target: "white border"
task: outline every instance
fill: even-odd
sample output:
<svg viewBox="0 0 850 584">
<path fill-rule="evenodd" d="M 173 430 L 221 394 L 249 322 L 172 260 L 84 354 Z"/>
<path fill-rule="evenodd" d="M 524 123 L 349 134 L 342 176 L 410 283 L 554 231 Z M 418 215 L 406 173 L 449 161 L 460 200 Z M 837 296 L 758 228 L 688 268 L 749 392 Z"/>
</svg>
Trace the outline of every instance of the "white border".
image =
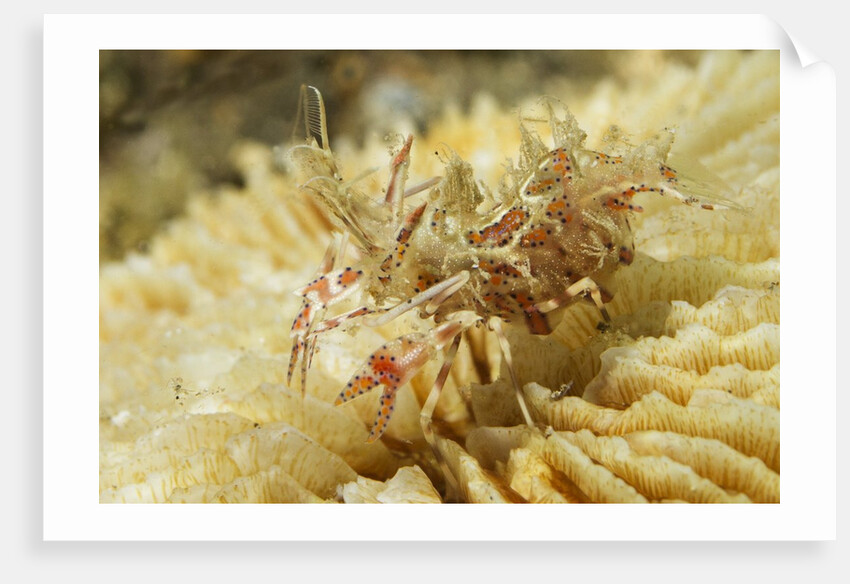
<svg viewBox="0 0 850 584">
<path fill-rule="evenodd" d="M 787 36 L 769 20 L 758 16 L 556 15 L 527 15 L 329 15 L 45 16 L 44 61 L 44 539 L 49 540 L 503 540 L 790 540 L 835 538 L 835 323 L 828 317 L 835 304 L 835 234 L 831 211 L 835 206 L 835 83 L 833 71 L 822 62 L 802 71 Z M 482 49 L 487 48 L 559 49 L 580 48 L 765 48 L 782 50 L 781 130 L 782 134 L 782 237 L 783 260 L 782 345 L 786 357 L 782 370 L 782 504 L 769 506 L 482 506 L 172 506 L 100 505 L 97 500 L 98 451 L 97 290 L 97 103 L 97 50 L 112 48 L 231 48 L 254 49 L 400 48 Z M 564 30 L 564 34 L 521 35 L 517 31 L 539 30 L 543 23 L 548 31 Z M 824 307 L 822 321 L 808 322 L 813 303 Z M 436 31 L 426 36 L 398 34 L 405 31 Z M 811 274 L 818 274 L 817 287 L 811 287 Z"/>
</svg>

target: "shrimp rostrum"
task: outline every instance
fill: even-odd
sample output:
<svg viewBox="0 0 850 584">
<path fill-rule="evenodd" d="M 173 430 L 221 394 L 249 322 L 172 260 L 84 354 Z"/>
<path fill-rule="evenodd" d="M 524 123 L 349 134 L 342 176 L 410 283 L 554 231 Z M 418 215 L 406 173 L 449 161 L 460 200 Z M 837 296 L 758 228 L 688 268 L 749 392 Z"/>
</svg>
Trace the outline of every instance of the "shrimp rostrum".
<svg viewBox="0 0 850 584">
<path fill-rule="evenodd" d="M 302 87 L 302 103 L 308 142 L 291 149 L 291 157 L 304 175 L 303 188 L 323 204 L 330 218 L 347 235 L 328 249 L 314 280 L 295 291 L 304 301 L 291 329 L 292 349 L 288 373 L 289 381 L 300 367 L 302 393 L 318 335 L 350 321 L 377 327 L 412 309 L 435 324 L 429 333 L 415 332 L 390 341 L 375 350 L 344 386 L 335 401 L 339 405 L 381 386 L 380 406 L 367 441 L 380 439 L 392 416 L 396 392 L 442 349 L 446 348 L 446 360 L 422 413 L 423 432 L 433 447 L 430 418 L 464 330 L 484 321 L 496 332 L 526 424 L 534 425 L 512 367 L 510 348 L 501 327 L 501 321 L 524 323 L 531 335 L 549 335 L 562 308 L 577 299 L 590 298 L 606 321 L 610 320 L 604 305 L 614 296 L 614 272 L 633 261 L 635 251 L 629 216 L 642 211 L 634 196 L 648 192 L 707 209 L 732 205 L 723 200 L 705 197 L 698 184 L 691 184 L 665 163 L 666 155 L 650 155 L 640 147 L 620 157 L 584 149 L 585 135 L 568 112 L 560 119 L 547 103 L 554 147 L 546 147 L 537 135 L 520 123 L 522 143 L 518 164 L 510 167 L 497 192 L 484 194 L 474 181 L 470 167 L 455 154 L 445 155 L 445 175 L 410 187 L 406 183 L 412 140 L 410 135 L 390 162 L 386 192 L 377 198 L 358 191 L 357 185 L 366 173 L 348 180 L 342 176 L 328 142 L 323 101 L 316 88 Z M 355 293 L 364 304 L 341 314 L 328 315 L 329 308 Z M 354 265 L 341 265 L 348 241 L 359 248 L 361 259 Z M 410 203 L 415 194 L 428 190 L 425 202 Z"/>
</svg>

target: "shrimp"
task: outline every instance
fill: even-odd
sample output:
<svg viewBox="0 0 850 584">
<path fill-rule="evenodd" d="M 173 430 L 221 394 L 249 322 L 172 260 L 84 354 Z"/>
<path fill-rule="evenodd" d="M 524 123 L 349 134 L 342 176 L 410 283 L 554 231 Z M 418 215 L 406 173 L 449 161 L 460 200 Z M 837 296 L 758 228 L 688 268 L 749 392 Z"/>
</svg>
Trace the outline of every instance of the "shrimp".
<svg viewBox="0 0 850 584">
<path fill-rule="evenodd" d="M 293 342 L 288 374 L 289 384 L 300 362 L 302 393 L 318 335 L 355 319 L 368 326 L 379 326 L 413 309 L 436 325 L 429 333 L 414 332 L 390 341 L 373 352 L 336 397 L 339 405 L 381 386 L 380 406 L 367 441 L 379 440 L 391 419 L 397 391 L 443 348 L 448 354 L 420 416 L 424 436 L 436 451 L 430 420 L 464 330 L 486 321 L 496 333 L 525 423 L 534 426 L 515 374 L 501 322 L 522 322 L 533 336 L 550 334 L 562 308 L 581 298 L 590 298 L 606 323 L 611 321 L 605 306 L 616 294 L 614 273 L 634 260 L 635 248 L 629 217 L 644 210 L 635 200 L 640 192 L 668 197 L 706 210 L 735 207 L 732 202 L 707 196 L 709 189 L 689 184 L 659 156 L 649 156 L 641 147 L 621 157 L 583 148 L 585 136 L 569 113 L 559 119 L 549 104 L 554 148 L 546 148 L 537 136 L 521 125 L 523 144 L 517 168 L 512 168 L 496 196 L 485 197 L 473 179 L 471 167 L 454 153 L 446 158 L 445 174 L 405 189 L 413 137 L 409 135 L 390 162 L 389 177 L 382 201 L 362 193 L 356 185 L 366 173 L 346 182 L 329 147 L 323 100 L 317 88 L 304 86 L 301 93 L 308 141 L 291 149 L 291 157 L 306 177 L 301 187 L 324 205 L 332 221 L 351 238 L 363 257 L 353 266 L 340 266 L 348 239 L 331 245 L 314 279 L 294 292 L 304 300 L 290 332 Z M 374 300 L 343 313 L 324 319 L 325 311 L 351 295 Z M 426 202 L 407 206 L 407 198 L 430 188 Z"/>
</svg>

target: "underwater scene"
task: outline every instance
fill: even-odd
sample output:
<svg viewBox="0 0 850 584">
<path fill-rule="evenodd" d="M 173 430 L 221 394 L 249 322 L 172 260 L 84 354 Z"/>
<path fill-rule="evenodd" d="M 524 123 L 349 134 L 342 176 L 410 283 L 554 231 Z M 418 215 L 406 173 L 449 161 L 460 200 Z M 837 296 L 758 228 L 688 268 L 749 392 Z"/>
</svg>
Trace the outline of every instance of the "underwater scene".
<svg viewBox="0 0 850 584">
<path fill-rule="evenodd" d="M 776 503 L 780 502 L 779 233 L 779 51 L 505 51 L 100 51 L 99 502 L 105 503 Z"/>
</svg>

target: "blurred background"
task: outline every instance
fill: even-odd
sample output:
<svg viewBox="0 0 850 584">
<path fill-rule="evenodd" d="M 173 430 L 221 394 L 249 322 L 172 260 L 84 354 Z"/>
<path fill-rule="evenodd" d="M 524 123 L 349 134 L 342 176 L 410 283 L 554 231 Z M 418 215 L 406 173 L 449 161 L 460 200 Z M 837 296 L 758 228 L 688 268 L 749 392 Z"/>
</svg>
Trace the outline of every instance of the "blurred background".
<svg viewBox="0 0 850 584">
<path fill-rule="evenodd" d="M 488 94 L 504 108 L 511 108 L 527 97 L 581 92 L 603 77 L 622 82 L 641 74 L 649 78 L 662 61 L 676 60 L 690 67 L 698 62 L 699 52 L 604 51 L 100 51 L 100 261 L 120 260 L 128 250 L 145 251 L 149 237 L 166 221 L 181 214 L 189 196 L 215 193 L 217 185 L 241 185 L 244 180 L 228 155 L 234 143 L 246 139 L 274 146 L 288 140 L 292 135 L 301 83 L 319 86 L 326 102 L 331 142 L 341 133 L 358 143 L 370 132 L 383 133 L 392 130 L 392 121 L 402 117 L 412 122 L 420 133 L 426 134 L 430 123 L 449 103 L 465 111 L 475 95 Z"/>
</svg>

